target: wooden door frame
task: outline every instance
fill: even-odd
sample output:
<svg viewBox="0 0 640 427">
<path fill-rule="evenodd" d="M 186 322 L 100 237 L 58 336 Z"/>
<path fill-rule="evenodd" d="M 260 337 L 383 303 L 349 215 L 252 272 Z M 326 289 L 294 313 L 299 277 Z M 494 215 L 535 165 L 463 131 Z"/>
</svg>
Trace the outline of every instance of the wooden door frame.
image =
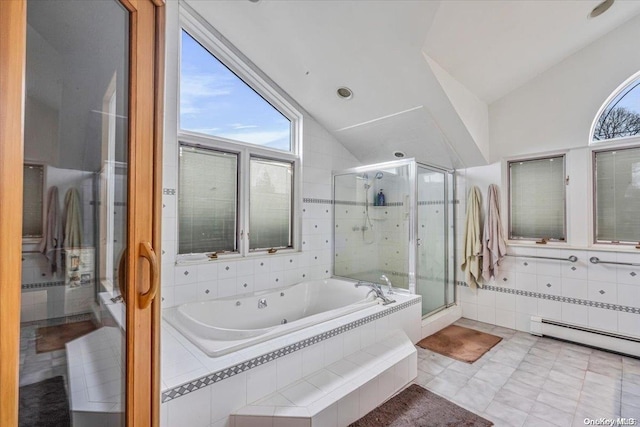
<svg viewBox="0 0 640 427">
<path fill-rule="evenodd" d="M 18 402 L 21 292 L 22 220 L 24 137 L 24 99 L 26 56 L 26 0 L 0 1 L 0 426 L 18 426 Z"/>
<path fill-rule="evenodd" d="M 162 143 L 164 64 L 164 31 L 165 9 L 163 0 L 118 0 L 130 13 L 129 151 L 128 216 L 128 252 L 126 341 L 127 345 L 126 370 L 126 426 L 131 427 L 159 426 L 160 388 L 159 362 L 160 352 L 160 291 L 148 309 L 139 309 L 140 295 L 149 290 L 151 274 L 149 263 L 141 257 L 140 244 L 147 241 L 159 256 L 161 236 L 160 232 L 162 189 Z M 27 10 L 26 0 L 0 0 L 0 425 L 8 427 L 17 426 L 18 422 L 21 275 L 23 166 L 24 158 L 24 117 Z"/>
</svg>

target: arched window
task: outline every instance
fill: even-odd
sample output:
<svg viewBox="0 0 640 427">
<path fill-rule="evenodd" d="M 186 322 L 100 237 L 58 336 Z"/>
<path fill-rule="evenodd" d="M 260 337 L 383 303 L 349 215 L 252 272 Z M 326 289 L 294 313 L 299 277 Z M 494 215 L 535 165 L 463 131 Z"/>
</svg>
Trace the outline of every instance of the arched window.
<svg viewBox="0 0 640 427">
<path fill-rule="evenodd" d="M 596 119 L 592 127 L 591 138 L 591 143 L 609 140 L 638 136 L 640 137 L 640 73 L 637 73 L 625 82 L 617 91 L 612 94 L 604 105 L 600 110 Z"/>
</svg>

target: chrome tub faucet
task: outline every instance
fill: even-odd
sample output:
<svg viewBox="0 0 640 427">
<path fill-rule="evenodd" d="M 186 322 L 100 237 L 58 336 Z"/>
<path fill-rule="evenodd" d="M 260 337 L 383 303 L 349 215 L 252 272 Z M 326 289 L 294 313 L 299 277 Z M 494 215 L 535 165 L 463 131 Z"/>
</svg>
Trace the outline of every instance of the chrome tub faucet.
<svg viewBox="0 0 640 427">
<path fill-rule="evenodd" d="M 367 287 L 371 288 L 367 296 L 371 293 L 375 293 L 376 297 L 381 299 L 383 301 L 383 305 L 387 305 L 396 302 L 395 300 L 392 300 L 385 296 L 379 284 L 360 281 L 355 284 L 355 287 L 367 286 Z"/>
<path fill-rule="evenodd" d="M 386 275 L 382 274 L 380 277 L 380 280 L 384 281 L 388 287 L 388 294 L 393 294 L 395 293 L 391 282 Z"/>
</svg>

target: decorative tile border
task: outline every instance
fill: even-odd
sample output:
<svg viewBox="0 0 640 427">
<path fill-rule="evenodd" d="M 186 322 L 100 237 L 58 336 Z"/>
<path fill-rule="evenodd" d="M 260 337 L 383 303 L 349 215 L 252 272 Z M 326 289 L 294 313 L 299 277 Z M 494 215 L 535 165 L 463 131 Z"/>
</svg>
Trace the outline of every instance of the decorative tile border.
<svg viewBox="0 0 640 427">
<path fill-rule="evenodd" d="M 340 205 L 359 206 L 363 206 L 366 204 L 364 202 L 360 202 L 344 200 L 321 199 L 317 198 L 303 198 L 303 203 L 319 204 Z M 418 201 L 418 206 L 429 205 L 444 205 L 446 201 L 440 200 L 436 200 L 434 201 Z M 390 202 L 384 206 L 395 207 L 402 206 L 405 204 L 402 202 Z M 459 204 L 460 200 L 456 199 L 449 202 L 455 204 Z M 374 206 L 371 202 L 370 206 Z"/>
<path fill-rule="evenodd" d="M 444 205 L 446 201 L 442 200 L 435 200 L 433 201 L 418 201 L 418 206 L 431 205 Z M 461 200 L 455 199 L 457 200 L 450 200 L 449 203 L 452 204 L 459 204 Z"/>
<path fill-rule="evenodd" d="M 303 340 L 256 357 L 249 360 L 196 379 L 162 392 L 162 403 L 165 403 L 210 385 L 277 359 L 294 352 L 305 348 L 376 320 L 421 302 L 419 298 L 413 298 L 413 299 L 374 314 L 370 315 Z"/>
<path fill-rule="evenodd" d="M 329 199 L 309 198 L 303 198 L 303 203 L 323 204 L 333 204 L 333 200 Z M 354 202 L 353 202 L 354 204 L 356 203 Z"/>
<path fill-rule="evenodd" d="M 176 190 L 171 188 L 163 188 L 163 195 L 176 195 Z"/>
<path fill-rule="evenodd" d="M 23 284 L 21 285 L 21 289 L 25 290 L 26 289 L 37 289 L 53 287 L 64 286 L 66 282 L 62 281 L 55 281 L 53 282 L 45 282 L 37 283 Z"/>
<path fill-rule="evenodd" d="M 634 307 L 581 299 L 557 295 L 546 294 L 537 292 L 527 291 L 490 285 L 485 285 L 481 289 L 491 291 L 517 295 L 549 300 L 573 304 L 593 307 L 636 314 L 640 314 L 640 307 Z M 456 283 L 458 286 L 469 287 L 467 283 L 463 281 L 459 281 Z"/>
</svg>

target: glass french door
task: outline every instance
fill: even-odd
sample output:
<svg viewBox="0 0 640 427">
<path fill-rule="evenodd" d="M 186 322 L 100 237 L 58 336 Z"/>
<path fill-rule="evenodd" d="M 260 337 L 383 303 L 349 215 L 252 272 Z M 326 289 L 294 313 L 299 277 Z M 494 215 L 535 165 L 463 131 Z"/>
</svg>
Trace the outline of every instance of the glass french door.
<svg viewBox="0 0 640 427">
<path fill-rule="evenodd" d="M 40 426 L 43 421 L 62 426 L 157 426 L 159 414 L 159 268 L 160 216 L 161 114 L 163 2 L 156 0 L 112 0 L 92 1 L 54 0 L 13 0 L 0 2 L 0 245 L 0 426 L 18 426 L 18 420 Z"/>
</svg>

